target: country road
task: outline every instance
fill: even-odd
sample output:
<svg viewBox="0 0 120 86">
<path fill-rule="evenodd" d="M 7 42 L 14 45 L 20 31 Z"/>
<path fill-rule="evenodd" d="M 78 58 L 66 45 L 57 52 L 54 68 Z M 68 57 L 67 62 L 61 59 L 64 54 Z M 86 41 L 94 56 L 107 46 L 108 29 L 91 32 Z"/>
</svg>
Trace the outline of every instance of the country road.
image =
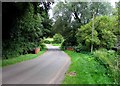
<svg viewBox="0 0 120 86">
<path fill-rule="evenodd" d="M 70 64 L 70 60 L 69 56 L 62 51 L 56 46 L 53 46 L 49 44 L 47 46 L 48 50 L 45 53 L 38 57 L 34 59 L 26 61 L 16 64 L 5 67 L 2 70 L 2 84 L 60 84 L 64 78 L 65 73 L 67 70 Z"/>
</svg>

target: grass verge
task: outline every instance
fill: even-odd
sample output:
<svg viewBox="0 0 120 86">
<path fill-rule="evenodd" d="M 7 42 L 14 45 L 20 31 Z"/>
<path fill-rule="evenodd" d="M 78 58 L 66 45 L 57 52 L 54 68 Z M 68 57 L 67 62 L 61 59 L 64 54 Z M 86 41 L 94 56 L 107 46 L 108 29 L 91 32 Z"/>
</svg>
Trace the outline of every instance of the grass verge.
<svg viewBox="0 0 120 86">
<path fill-rule="evenodd" d="M 61 44 L 51 44 L 54 46 L 61 46 Z"/>
<path fill-rule="evenodd" d="M 89 53 L 78 53 L 71 51 L 66 51 L 68 50 L 64 51 L 71 57 L 71 62 L 72 62 L 69 68 L 69 69 L 66 74 L 65 78 L 63 82 L 63 84 L 113 84 L 113 79 L 112 79 L 106 74 L 107 70 L 104 66 L 99 64 L 100 63 L 96 61 L 94 56 Z M 76 74 L 76 76 L 70 76 L 69 73 L 71 72 L 75 72 Z"/>
<path fill-rule="evenodd" d="M 44 53 L 46 50 L 47 49 L 44 49 L 37 54 L 28 54 L 19 56 L 15 58 L 10 59 L 2 60 L 2 65 L 0 62 L 0 66 L 4 67 L 5 66 L 18 63 L 19 62 L 25 61 L 28 60 L 33 59 Z"/>
<path fill-rule="evenodd" d="M 46 38 L 45 40 L 53 41 L 53 38 Z"/>
</svg>

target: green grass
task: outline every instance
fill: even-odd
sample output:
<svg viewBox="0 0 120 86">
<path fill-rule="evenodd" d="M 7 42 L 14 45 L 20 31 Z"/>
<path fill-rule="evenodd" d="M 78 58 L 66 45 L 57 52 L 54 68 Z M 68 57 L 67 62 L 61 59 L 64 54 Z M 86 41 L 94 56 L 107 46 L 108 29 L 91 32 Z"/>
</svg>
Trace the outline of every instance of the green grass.
<svg viewBox="0 0 120 86">
<path fill-rule="evenodd" d="M 94 55 L 92 55 L 88 53 L 78 53 L 71 51 L 65 51 L 71 58 L 71 62 L 72 62 L 68 70 L 64 80 L 63 83 L 64 84 L 113 84 L 113 80 L 109 77 L 108 77 L 106 73 L 107 69 L 102 65 L 99 64 L 99 62 L 97 62 L 93 56 Z M 76 76 L 69 76 L 69 74 L 67 73 L 72 72 L 74 72 L 72 71 L 76 72 Z"/>
<path fill-rule="evenodd" d="M 53 41 L 53 38 L 48 38 L 50 37 L 46 38 L 44 39 L 46 40 Z"/>
<path fill-rule="evenodd" d="M 37 54 L 29 54 L 23 55 L 10 59 L 2 60 L 2 65 L 0 62 L 0 66 L 4 67 L 5 66 L 18 63 L 19 62 L 25 61 L 28 60 L 33 59 L 44 53 L 46 50 L 47 49 L 44 49 Z"/>
<path fill-rule="evenodd" d="M 51 44 L 54 46 L 61 46 L 61 44 Z"/>
</svg>

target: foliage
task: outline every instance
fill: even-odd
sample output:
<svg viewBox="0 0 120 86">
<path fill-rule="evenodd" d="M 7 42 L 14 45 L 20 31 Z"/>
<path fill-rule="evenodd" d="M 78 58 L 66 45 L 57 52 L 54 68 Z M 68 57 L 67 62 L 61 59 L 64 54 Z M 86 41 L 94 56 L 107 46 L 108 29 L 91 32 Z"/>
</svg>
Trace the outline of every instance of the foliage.
<svg viewBox="0 0 120 86">
<path fill-rule="evenodd" d="M 96 56 L 97 61 L 98 60 L 100 64 L 105 66 L 108 71 L 107 72 L 109 77 L 110 77 L 114 79 L 114 83 L 116 83 L 117 85 L 118 81 L 118 76 L 117 73 L 118 75 L 117 71 L 118 73 L 117 61 L 118 61 L 116 52 L 112 50 L 107 51 L 106 49 L 98 49 L 100 50 L 96 50 L 93 54 L 95 58 Z"/>
<path fill-rule="evenodd" d="M 116 57 L 116 55 L 115 51 L 111 50 L 107 51 L 106 49 L 100 49 L 95 51 L 94 51 L 93 55 L 97 58 L 101 60 L 103 63 L 101 64 L 108 64 L 109 67 L 114 67 L 117 55 Z"/>
<path fill-rule="evenodd" d="M 117 11 L 116 16 L 117 16 L 116 21 L 117 22 L 116 25 L 117 29 L 115 30 L 119 33 L 116 34 L 118 39 L 116 49 L 117 47 L 118 51 L 117 49 L 119 57 L 120 55 L 120 1 L 116 3 L 117 7 Z"/>
<path fill-rule="evenodd" d="M 44 43 L 49 44 L 52 42 L 48 40 L 44 40 Z"/>
<path fill-rule="evenodd" d="M 114 78 L 110 78 L 106 72 L 107 70 L 103 65 L 99 64 L 100 63 L 96 61 L 93 55 L 90 54 L 78 53 L 71 51 L 64 51 L 70 56 L 71 60 L 71 64 L 66 74 L 65 78 L 63 82 L 63 84 L 114 84 L 113 79 Z M 75 72 L 76 74 L 76 76 L 70 76 L 69 73 L 71 72 Z"/>
<path fill-rule="evenodd" d="M 57 3 L 53 9 L 54 18 L 53 18 L 55 21 L 53 27 L 53 32 L 58 33 L 59 33 L 64 37 L 65 41 L 63 45 L 70 46 L 75 46 L 77 42 L 77 41 L 75 37 L 76 31 L 77 33 L 77 28 L 78 28 L 83 25 L 88 23 L 92 18 L 93 11 L 93 9 L 95 13 L 96 12 L 95 16 L 106 15 L 110 15 L 111 13 L 111 8 L 112 8 L 110 4 L 111 3 L 99 2 L 72 2 L 66 1 L 66 3 L 60 2 Z"/>
<path fill-rule="evenodd" d="M 90 50 L 90 49 L 92 42 L 94 46 L 94 50 L 95 48 L 97 49 L 101 47 L 103 47 L 109 49 L 110 49 L 115 46 L 117 39 L 117 38 L 114 33 L 114 23 L 113 19 L 110 18 L 106 16 L 102 16 L 100 17 L 96 17 L 94 20 L 94 28 L 93 41 L 92 38 L 92 25 L 93 21 L 91 21 L 87 24 L 83 26 L 81 26 L 80 30 L 79 28 L 77 33 L 76 35 L 78 44 L 83 46 L 87 46 L 85 48 L 86 50 Z"/>
<path fill-rule="evenodd" d="M 34 11 L 33 6 L 32 4 L 29 4 L 28 9 L 25 10 L 24 16 L 20 16 L 22 17 L 16 19 L 16 22 L 14 26 L 11 30 L 11 34 L 10 32 L 11 38 L 9 39 L 11 39 L 9 43 L 11 46 L 7 47 L 9 48 L 3 51 L 7 52 L 6 54 L 2 53 L 6 56 L 4 57 L 8 57 L 12 56 L 10 57 L 18 56 L 20 52 L 21 54 L 24 53 L 24 54 L 28 52 L 27 51 L 32 49 L 38 46 L 37 42 L 41 41 L 39 40 L 34 40 L 38 37 L 42 35 L 41 32 L 39 24 L 41 21 L 40 17 L 38 15 L 34 15 Z M 6 47 L 6 45 L 4 44 L 5 46 L 2 47 L 5 49 L 4 47 Z M 13 51 L 9 51 L 10 48 Z M 12 43 L 12 45 L 11 45 L 10 43 Z M 15 50 L 17 51 L 14 51 Z"/>
<path fill-rule="evenodd" d="M 75 51 L 77 52 L 86 51 L 86 49 L 87 51 L 86 46 L 80 44 L 76 46 L 75 47 Z"/>
<path fill-rule="evenodd" d="M 40 50 L 46 49 L 46 45 L 44 44 L 44 40 L 42 38 L 41 41 L 39 43 Z"/>
<path fill-rule="evenodd" d="M 53 37 L 53 43 L 55 43 L 59 44 L 60 43 L 61 44 L 64 40 L 61 34 L 55 34 Z"/>
<path fill-rule="evenodd" d="M 2 52 L 3 59 L 6 59 L 14 57 L 21 55 L 26 54 L 33 50 L 37 47 L 41 47 L 42 48 L 43 46 L 41 42 L 44 35 L 49 33 L 44 31 L 46 29 L 50 29 L 51 27 L 51 19 L 50 21 L 48 15 L 47 10 L 49 9 L 50 3 L 48 5 L 47 1 L 46 3 L 39 3 L 35 2 L 36 3 L 28 2 L 26 3 L 4 3 L 3 6 L 3 25 L 3 54 Z M 44 5 L 47 5 L 45 8 Z M 44 21 L 47 19 L 47 22 Z M 41 8 L 39 5 L 41 4 Z M 9 14 L 10 12 L 10 15 L 6 15 Z M 47 26 L 49 27 L 44 27 Z"/>
<path fill-rule="evenodd" d="M 44 53 L 46 50 L 45 49 L 41 51 L 37 54 L 29 54 L 21 55 L 15 58 L 7 59 L 2 60 L 2 65 L 0 65 L 0 66 L 4 67 L 5 66 L 14 64 L 24 61 L 36 58 L 40 55 Z"/>
</svg>

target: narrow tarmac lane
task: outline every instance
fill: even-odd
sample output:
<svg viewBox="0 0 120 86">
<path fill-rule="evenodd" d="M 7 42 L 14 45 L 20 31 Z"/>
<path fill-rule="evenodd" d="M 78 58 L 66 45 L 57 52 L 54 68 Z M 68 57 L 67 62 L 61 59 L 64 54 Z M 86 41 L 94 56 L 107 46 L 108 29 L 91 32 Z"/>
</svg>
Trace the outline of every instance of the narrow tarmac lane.
<svg viewBox="0 0 120 86">
<path fill-rule="evenodd" d="M 2 84 L 60 84 L 64 78 L 65 73 L 67 70 L 70 64 L 70 60 L 69 56 L 62 51 L 56 46 L 53 46 L 49 44 L 46 46 L 48 47 L 48 51 L 47 51 L 42 55 L 37 58 L 30 60 L 26 61 L 13 65 L 8 66 L 3 68 L 2 71 Z"/>
</svg>

